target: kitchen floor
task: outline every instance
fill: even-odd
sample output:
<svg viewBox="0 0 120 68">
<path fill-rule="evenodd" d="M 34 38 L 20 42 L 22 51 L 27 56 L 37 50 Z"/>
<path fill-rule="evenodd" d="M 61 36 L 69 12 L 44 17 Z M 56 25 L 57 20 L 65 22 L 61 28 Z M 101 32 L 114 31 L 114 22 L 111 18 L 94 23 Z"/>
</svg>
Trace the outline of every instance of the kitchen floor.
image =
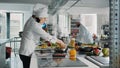
<svg viewBox="0 0 120 68">
<path fill-rule="evenodd" d="M 23 68 L 23 66 L 18 54 L 16 54 L 16 57 L 13 51 L 11 54 L 11 58 L 7 59 L 6 66 L 5 68 Z"/>
<path fill-rule="evenodd" d="M 22 61 L 20 59 L 19 54 L 15 54 L 13 51 L 11 54 L 11 58 L 9 58 L 6 60 L 6 64 L 5 68 L 23 68 Z M 34 64 L 31 64 L 30 68 L 35 68 Z M 31 63 L 35 63 L 35 61 L 31 61 Z M 31 60 L 32 60 L 32 59 L 31 58 Z M 37 68 L 37 67 L 36 66 L 36 68 Z"/>
</svg>

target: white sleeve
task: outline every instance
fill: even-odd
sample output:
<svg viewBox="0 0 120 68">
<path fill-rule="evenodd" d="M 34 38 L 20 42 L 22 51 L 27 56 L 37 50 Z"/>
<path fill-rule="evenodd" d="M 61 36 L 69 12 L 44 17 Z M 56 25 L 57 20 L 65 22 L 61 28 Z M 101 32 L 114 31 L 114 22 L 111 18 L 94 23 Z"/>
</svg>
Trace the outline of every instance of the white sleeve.
<svg viewBox="0 0 120 68">
<path fill-rule="evenodd" d="M 43 30 L 40 23 L 34 23 L 32 27 L 33 27 L 33 32 L 39 35 L 40 35 L 40 37 L 44 39 L 53 43 L 56 43 L 57 39 L 56 37 L 52 36 L 48 33 Z"/>
<path fill-rule="evenodd" d="M 85 26 L 81 25 L 82 30 L 80 30 L 84 32 L 82 32 L 83 34 L 83 41 L 86 43 L 93 43 L 92 35 L 90 33 L 86 28 Z"/>
</svg>

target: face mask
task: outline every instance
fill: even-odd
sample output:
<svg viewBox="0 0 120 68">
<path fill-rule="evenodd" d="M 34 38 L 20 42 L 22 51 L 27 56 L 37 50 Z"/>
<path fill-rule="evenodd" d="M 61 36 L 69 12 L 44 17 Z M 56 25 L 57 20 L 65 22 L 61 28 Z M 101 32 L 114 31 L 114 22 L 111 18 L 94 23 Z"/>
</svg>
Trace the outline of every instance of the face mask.
<svg viewBox="0 0 120 68">
<path fill-rule="evenodd" d="M 42 25 L 42 28 L 46 28 L 47 26 L 44 22 Z"/>
</svg>

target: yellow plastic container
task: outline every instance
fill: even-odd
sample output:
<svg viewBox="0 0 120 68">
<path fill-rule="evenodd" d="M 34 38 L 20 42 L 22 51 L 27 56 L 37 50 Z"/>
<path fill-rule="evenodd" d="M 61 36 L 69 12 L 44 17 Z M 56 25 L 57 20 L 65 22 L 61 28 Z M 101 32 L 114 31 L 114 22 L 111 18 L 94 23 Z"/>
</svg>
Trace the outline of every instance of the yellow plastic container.
<svg viewBox="0 0 120 68">
<path fill-rule="evenodd" d="M 76 52 L 75 48 L 71 48 L 71 50 L 69 52 L 69 59 L 75 61 L 76 59 Z"/>
</svg>

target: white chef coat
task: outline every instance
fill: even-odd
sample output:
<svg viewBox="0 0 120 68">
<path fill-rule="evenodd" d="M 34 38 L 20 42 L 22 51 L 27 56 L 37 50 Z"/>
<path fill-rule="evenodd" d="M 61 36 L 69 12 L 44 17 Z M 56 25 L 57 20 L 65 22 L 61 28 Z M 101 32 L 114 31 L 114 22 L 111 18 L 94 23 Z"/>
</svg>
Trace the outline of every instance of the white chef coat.
<svg viewBox="0 0 120 68">
<path fill-rule="evenodd" d="M 83 43 L 90 44 L 88 43 L 93 43 L 93 41 L 92 34 L 87 30 L 88 29 L 84 27 L 86 26 L 84 26 L 81 24 L 80 23 L 79 29 L 79 33 L 77 35 L 76 40 Z"/>
<path fill-rule="evenodd" d="M 37 45 L 38 42 L 39 44 L 40 38 L 42 38 L 53 43 L 55 43 L 57 40 L 58 39 L 50 35 L 42 29 L 42 28 L 41 24 L 36 22 L 31 16 L 28 21 L 26 23 L 24 27 L 23 34 L 21 42 L 21 44 L 19 52 L 21 55 L 30 56 L 31 56 L 35 49 Z"/>
</svg>

